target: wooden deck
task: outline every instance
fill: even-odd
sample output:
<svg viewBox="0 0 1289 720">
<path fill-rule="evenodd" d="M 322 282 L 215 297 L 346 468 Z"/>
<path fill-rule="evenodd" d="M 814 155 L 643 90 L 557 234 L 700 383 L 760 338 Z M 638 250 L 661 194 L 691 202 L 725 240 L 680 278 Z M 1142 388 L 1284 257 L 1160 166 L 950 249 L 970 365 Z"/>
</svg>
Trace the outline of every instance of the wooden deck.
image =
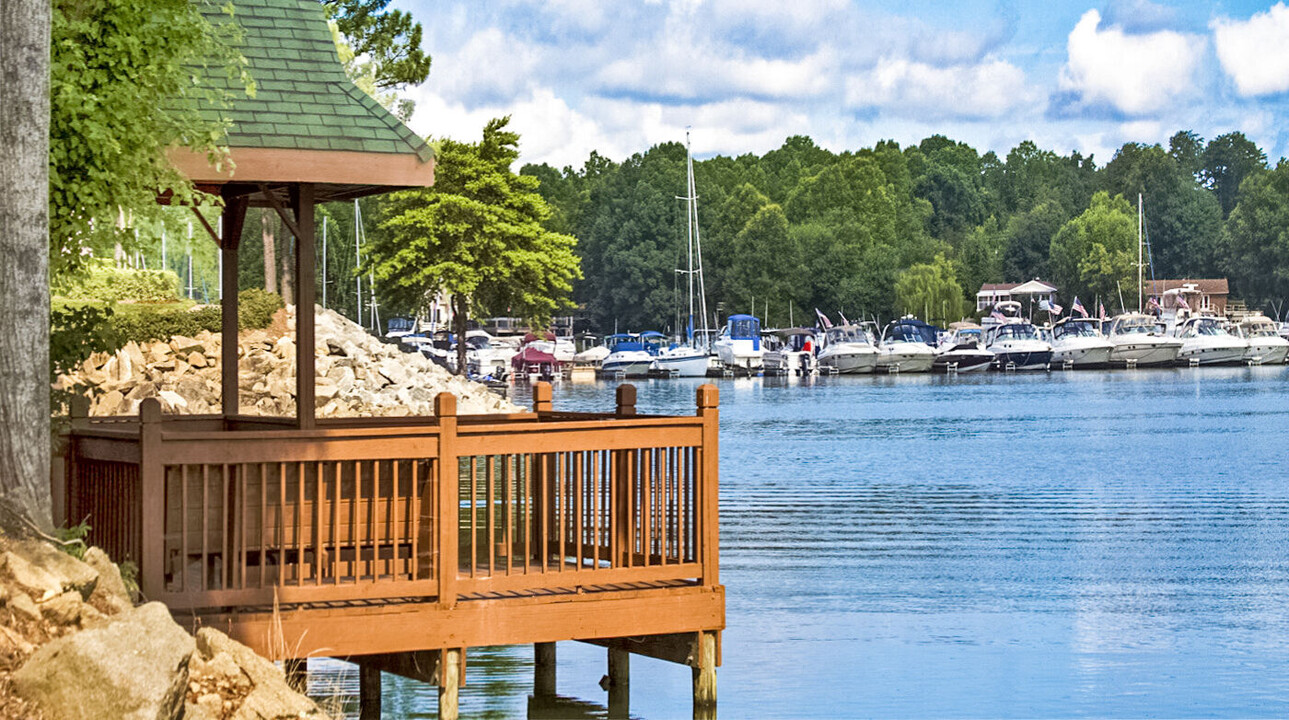
<svg viewBox="0 0 1289 720">
<path fill-rule="evenodd" d="M 144 401 L 139 418 L 74 419 L 68 442 L 66 517 L 90 520 L 92 542 L 138 565 L 144 597 L 166 603 L 183 623 L 217 627 L 266 655 L 280 659 L 327 656 L 370 660 L 380 668 L 410 674 L 401 655 L 489 645 L 585 640 L 607 645 L 629 636 L 643 652 L 695 665 L 701 639 L 724 627 L 724 590 L 718 576 L 717 389 L 700 387 L 695 416 L 663 417 L 635 415 L 634 387 L 622 385 L 615 413 L 583 414 L 553 412 L 548 384 L 537 385 L 533 414 L 457 416 L 452 395 L 437 398 L 437 417 L 319 421 L 315 428 L 301 429 L 285 418 L 162 416 L 155 400 Z"/>
</svg>

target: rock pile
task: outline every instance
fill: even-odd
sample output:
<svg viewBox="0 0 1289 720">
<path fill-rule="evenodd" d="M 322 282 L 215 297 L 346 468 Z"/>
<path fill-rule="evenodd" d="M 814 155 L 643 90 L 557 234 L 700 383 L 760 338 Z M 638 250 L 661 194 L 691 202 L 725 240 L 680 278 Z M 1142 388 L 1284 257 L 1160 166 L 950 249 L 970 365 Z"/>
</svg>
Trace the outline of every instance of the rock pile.
<svg viewBox="0 0 1289 720">
<path fill-rule="evenodd" d="M 521 410 L 482 385 L 451 374 L 417 352 L 406 352 L 396 345 L 383 342 L 338 313 L 320 308 L 316 309 L 316 400 L 318 417 L 432 416 L 434 397 L 442 391 L 456 395 L 460 414 L 517 412 Z M 73 374 L 59 378 L 58 387 L 89 386 L 93 397 L 90 414 L 98 416 L 135 414 L 142 399 L 157 397 L 166 412 L 184 414 L 219 413 L 220 404 L 220 336 L 205 331 L 194 338 L 175 336 L 169 342 L 129 343 L 113 354 L 95 353 Z M 239 396 L 242 414 L 288 416 L 295 414 L 294 307 L 281 310 L 269 329 L 243 332 L 239 340 Z"/>
<path fill-rule="evenodd" d="M 81 561 L 40 540 L 0 537 L 0 712 L 0 718 L 88 719 L 93 718 L 225 720 L 322 719 L 327 717 L 313 701 L 289 688 L 282 670 L 217 631 L 203 628 L 194 639 L 174 621 L 165 606 L 155 602 L 135 607 L 117 566 L 98 548 L 90 548 Z"/>
</svg>

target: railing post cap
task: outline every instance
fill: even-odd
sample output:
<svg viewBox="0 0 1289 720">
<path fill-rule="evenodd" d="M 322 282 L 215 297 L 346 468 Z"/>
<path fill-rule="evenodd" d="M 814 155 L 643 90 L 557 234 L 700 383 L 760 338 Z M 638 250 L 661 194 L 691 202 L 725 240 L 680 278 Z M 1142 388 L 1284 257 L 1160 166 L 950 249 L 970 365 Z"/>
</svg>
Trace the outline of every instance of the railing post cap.
<svg viewBox="0 0 1289 720">
<path fill-rule="evenodd" d="M 162 421 L 162 408 L 160 402 L 157 398 L 145 398 L 141 403 L 139 408 L 140 420 L 143 423 L 150 423 Z"/>
<path fill-rule="evenodd" d="M 698 408 L 716 408 L 719 403 L 719 390 L 714 384 L 703 384 L 698 387 L 696 393 L 696 403 Z"/>
<path fill-rule="evenodd" d="M 634 384 L 625 383 L 618 386 L 616 390 L 616 398 L 619 405 L 635 405 L 637 396 L 637 390 Z"/>
<path fill-rule="evenodd" d="M 553 394 L 552 385 L 548 382 L 542 381 L 534 384 L 532 388 L 532 397 L 534 403 L 547 403 L 551 402 Z"/>
<path fill-rule="evenodd" d="M 76 395 L 71 398 L 69 404 L 69 417 L 73 419 L 83 419 L 88 417 L 91 404 L 89 398 L 83 395 Z"/>
<path fill-rule="evenodd" d="M 435 398 L 435 415 L 439 417 L 457 416 L 457 400 L 455 396 L 448 392 L 441 392 Z"/>
</svg>

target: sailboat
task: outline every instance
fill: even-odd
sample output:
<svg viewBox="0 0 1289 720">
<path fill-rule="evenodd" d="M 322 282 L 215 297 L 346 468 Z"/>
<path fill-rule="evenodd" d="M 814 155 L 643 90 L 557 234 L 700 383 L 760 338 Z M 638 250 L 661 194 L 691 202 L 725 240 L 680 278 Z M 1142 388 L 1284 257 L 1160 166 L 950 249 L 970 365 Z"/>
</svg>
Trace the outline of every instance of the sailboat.
<svg viewBox="0 0 1289 720">
<path fill-rule="evenodd" d="M 1139 193 L 1138 242 L 1138 307 L 1136 313 L 1126 312 L 1114 317 L 1105 338 L 1113 345 L 1109 357 L 1110 364 L 1117 366 L 1140 367 L 1172 364 L 1177 358 L 1183 343 L 1176 338 L 1167 335 L 1157 318 L 1143 313 L 1144 271 L 1143 247 L 1144 243 L 1144 210 L 1141 196 Z"/>
<path fill-rule="evenodd" d="M 654 360 L 651 369 L 671 375 L 683 377 L 706 377 L 709 365 L 709 350 L 703 346 L 709 338 L 701 253 L 701 242 L 697 219 L 697 197 L 688 131 L 686 135 L 687 157 L 687 193 L 683 198 L 687 205 L 688 238 L 687 255 L 688 269 L 677 271 L 687 276 L 688 292 L 688 319 L 686 327 L 686 344 L 678 344 L 660 351 Z M 695 336 L 695 317 L 696 311 L 702 331 Z M 697 285 L 697 299 L 694 293 Z"/>
</svg>

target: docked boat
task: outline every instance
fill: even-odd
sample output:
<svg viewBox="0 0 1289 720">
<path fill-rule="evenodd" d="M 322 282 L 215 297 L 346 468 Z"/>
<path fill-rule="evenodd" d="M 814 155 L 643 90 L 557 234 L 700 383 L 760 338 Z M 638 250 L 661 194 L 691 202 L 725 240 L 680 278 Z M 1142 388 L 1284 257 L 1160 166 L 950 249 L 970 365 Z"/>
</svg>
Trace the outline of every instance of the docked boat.
<svg viewBox="0 0 1289 720">
<path fill-rule="evenodd" d="M 817 355 L 818 368 L 841 374 L 852 374 L 871 373 L 875 369 L 879 353 L 875 330 L 871 323 L 851 324 L 833 326 L 826 330 L 823 343 Z"/>
<path fill-rule="evenodd" d="M 1208 365 L 1243 364 L 1250 345 L 1245 339 L 1231 335 L 1222 325 L 1217 318 L 1209 316 L 1190 316 L 1175 328 L 1176 337 L 1181 338 L 1182 344 L 1176 363 L 1184 365 Z"/>
<path fill-rule="evenodd" d="M 466 341 L 468 345 L 467 354 L 468 371 L 471 375 L 499 377 L 504 377 L 509 369 L 511 359 L 517 354 L 518 348 L 502 343 L 499 339 L 482 330 L 469 330 L 467 334 Z"/>
<path fill-rule="evenodd" d="M 1083 318 L 1067 317 L 1056 322 L 1051 329 L 1052 361 L 1053 366 L 1077 369 L 1101 368 L 1109 365 L 1114 345 L 1101 334 L 1101 321 L 1093 318 Z"/>
<path fill-rule="evenodd" d="M 973 323 L 961 323 L 951 327 L 950 335 L 940 344 L 936 350 L 932 365 L 932 371 L 942 373 L 958 373 L 985 370 L 992 364 L 995 355 L 984 347 L 982 327 Z"/>
<path fill-rule="evenodd" d="M 763 367 L 763 351 L 760 334 L 760 320 L 752 315 L 738 314 L 729 316 L 727 323 L 720 333 L 713 347 L 719 360 L 725 367 L 736 370 L 757 371 Z"/>
<path fill-rule="evenodd" d="M 1105 337 L 1111 344 L 1110 363 L 1115 366 L 1130 366 L 1141 367 L 1171 365 L 1176 361 L 1182 346 L 1182 341 L 1166 333 L 1161 323 L 1153 316 L 1140 313 L 1124 313 L 1114 318 Z"/>
<path fill-rule="evenodd" d="M 988 329 L 985 334 L 985 347 L 994 354 L 993 367 L 998 370 L 1021 371 L 1047 370 L 1051 361 L 1052 349 L 1050 344 L 1042 340 L 1036 327 L 1029 321 L 1018 317 L 1014 317 Z"/>
<path fill-rule="evenodd" d="M 653 360 L 651 369 L 667 375 L 681 377 L 706 377 L 710 365 L 711 355 L 700 349 L 684 345 L 675 345 L 660 350 Z"/>
<path fill-rule="evenodd" d="M 638 334 L 618 333 L 605 338 L 605 347 L 610 351 L 600 365 L 601 374 L 608 376 L 646 377 L 656 356 L 648 351 L 645 341 Z"/>
<path fill-rule="evenodd" d="M 768 375 L 787 375 L 808 376 L 816 372 L 815 341 L 815 331 L 808 328 L 791 328 L 775 332 L 775 346 L 763 354 L 763 371 Z"/>
<path fill-rule="evenodd" d="M 927 340 L 923 327 L 931 327 L 910 317 L 906 317 L 889 324 L 883 334 L 876 363 L 876 371 L 910 373 L 927 372 L 931 370 L 935 355 L 933 347 Z"/>
<path fill-rule="evenodd" d="M 1262 315 L 1253 315 L 1246 318 L 1236 325 L 1237 332 L 1249 345 L 1244 360 L 1251 364 L 1283 364 L 1289 354 L 1289 341 L 1279 335 L 1279 329 L 1275 322 Z"/>
</svg>

